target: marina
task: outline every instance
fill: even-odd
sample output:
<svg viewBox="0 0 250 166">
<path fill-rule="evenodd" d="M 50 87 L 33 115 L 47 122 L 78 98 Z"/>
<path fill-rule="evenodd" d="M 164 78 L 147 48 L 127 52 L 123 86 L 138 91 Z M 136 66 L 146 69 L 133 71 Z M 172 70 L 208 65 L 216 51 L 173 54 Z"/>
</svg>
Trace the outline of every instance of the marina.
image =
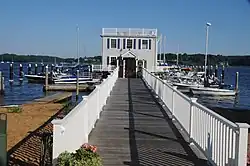
<svg viewBox="0 0 250 166">
<path fill-rule="evenodd" d="M 180 4 L 159 3 L 147 6 L 145 1 L 143 7 L 147 15 L 138 13 L 139 6 L 135 3 L 129 6 L 129 12 L 123 13 L 127 7 L 121 10 L 125 5 L 121 3 L 118 12 L 119 20 L 114 12 L 114 6 L 100 2 L 91 5 L 102 6 L 101 14 L 89 7 L 91 2 L 68 4 L 53 4 L 36 4 L 23 2 L 18 5 L 9 4 L 2 12 L 13 14 L 3 25 L 3 40 L 1 44 L 0 83 L 0 166 L 145 166 L 151 165 L 164 166 L 250 166 L 250 70 L 249 55 L 240 56 L 227 54 L 241 51 L 247 53 L 250 49 L 243 43 L 249 43 L 244 27 L 237 30 L 239 25 L 246 27 L 250 26 L 239 19 L 235 26 L 229 26 L 229 21 L 220 17 L 229 15 L 233 9 L 235 16 L 240 11 L 248 11 L 232 3 L 229 13 L 221 9 L 220 3 L 207 5 L 192 4 L 200 8 L 190 8 L 191 1 L 181 8 Z M 101 25 L 146 25 L 152 28 L 100 28 Z M 216 10 L 208 13 L 207 9 L 218 5 L 222 14 L 213 16 Z M 157 20 L 164 14 L 164 21 Z M 206 20 L 211 18 L 211 22 L 199 23 Z M 98 48 L 96 39 L 99 35 Z M 204 34 L 199 26 L 203 26 Z M 178 6 L 173 13 L 174 6 Z M 14 53 L 8 53 L 10 49 Z M 18 8 L 27 9 L 22 11 Z"/>
</svg>

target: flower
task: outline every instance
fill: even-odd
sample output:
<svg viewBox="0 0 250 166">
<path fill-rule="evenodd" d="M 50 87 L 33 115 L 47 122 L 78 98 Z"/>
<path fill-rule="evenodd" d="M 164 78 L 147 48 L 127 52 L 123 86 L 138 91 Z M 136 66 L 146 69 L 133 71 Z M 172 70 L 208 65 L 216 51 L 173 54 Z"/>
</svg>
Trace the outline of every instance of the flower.
<svg viewBox="0 0 250 166">
<path fill-rule="evenodd" d="M 86 143 L 82 145 L 81 148 L 85 149 L 86 151 L 90 151 L 94 153 L 96 153 L 97 149 L 97 147 Z"/>
</svg>

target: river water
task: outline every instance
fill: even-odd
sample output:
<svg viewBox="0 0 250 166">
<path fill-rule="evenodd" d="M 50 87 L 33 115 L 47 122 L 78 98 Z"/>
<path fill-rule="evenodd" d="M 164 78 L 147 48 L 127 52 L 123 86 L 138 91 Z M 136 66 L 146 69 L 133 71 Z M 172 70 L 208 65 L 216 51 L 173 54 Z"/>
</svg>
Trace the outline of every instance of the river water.
<svg viewBox="0 0 250 166">
<path fill-rule="evenodd" d="M 199 102 L 211 108 L 220 108 L 233 110 L 238 111 L 243 111 L 249 110 L 250 112 L 250 67 L 229 67 L 225 68 L 225 83 L 227 84 L 231 84 L 235 87 L 235 82 L 236 72 L 239 72 L 239 94 L 235 97 L 236 96 L 228 97 L 208 97 L 202 96 L 198 98 L 198 102 Z M 218 71 L 221 72 L 221 70 Z"/>
<path fill-rule="evenodd" d="M 20 63 L 15 63 L 13 64 L 14 68 L 14 81 L 12 85 L 10 85 L 9 80 L 9 68 L 10 64 L 8 63 L 0 63 L 0 71 L 3 73 L 5 81 L 5 90 L 3 95 L 0 95 L 0 105 L 18 105 L 26 103 L 31 102 L 35 99 L 39 98 L 56 93 L 57 92 L 46 92 L 48 93 L 43 92 L 43 84 L 28 83 L 28 81 L 25 77 L 22 83 L 19 82 L 19 67 Z M 28 64 L 24 63 L 26 64 L 23 64 L 23 70 L 26 75 L 28 72 Z M 41 64 L 38 64 L 38 72 L 42 71 L 41 70 Z M 87 95 L 87 93 L 80 93 L 80 96 Z M 32 72 L 34 72 L 34 64 L 32 64 Z"/>
<path fill-rule="evenodd" d="M 225 84 L 235 84 L 235 78 L 236 72 L 239 72 L 239 89 L 240 91 L 237 97 L 199 97 L 198 102 L 203 104 L 210 108 L 220 108 L 234 110 L 234 111 L 249 110 L 250 112 L 250 67 L 229 67 L 225 69 Z M 38 98 L 44 97 L 45 95 L 50 95 L 56 92 L 49 92 L 46 94 L 43 91 L 43 85 L 41 84 L 28 83 L 27 79 L 23 78 L 25 79 L 21 85 L 18 79 L 19 71 L 19 63 L 14 63 L 14 81 L 13 85 L 9 85 L 9 64 L 6 63 L 2 64 L 0 62 L 0 70 L 3 74 L 5 78 L 5 91 L 4 95 L 0 95 L 0 105 L 23 104 L 31 101 Z M 26 74 L 28 70 L 28 64 L 23 64 L 23 70 Z M 41 69 L 41 65 L 38 64 L 38 73 Z M 34 63 L 32 66 L 32 71 L 34 71 Z M 87 95 L 85 93 L 81 95 Z"/>
</svg>

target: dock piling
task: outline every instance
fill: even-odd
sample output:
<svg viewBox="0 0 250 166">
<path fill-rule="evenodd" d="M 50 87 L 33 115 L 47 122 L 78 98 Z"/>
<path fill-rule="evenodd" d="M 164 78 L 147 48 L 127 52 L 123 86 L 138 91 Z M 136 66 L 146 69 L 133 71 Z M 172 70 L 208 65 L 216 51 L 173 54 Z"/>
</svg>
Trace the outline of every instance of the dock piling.
<svg viewBox="0 0 250 166">
<path fill-rule="evenodd" d="M 236 72 L 235 83 L 235 91 L 237 95 L 239 92 L 238 86 L 239 82 L 239 72 Z"/>
<path fill-rule="evenodd" d="M 31 64 L 29 64 L 28 67 L 28 73 L 30 76 L 31 72 Z"/>
<path fill-rule="evenodd" d="M 19 80 L 20 82 L 23 81 L 23 67 L 21 63 L 19 66 Z"/>
<path fill-rule="evenodd" d="M 12 83 L 13 83 L 13 78 L 14 74 L 13 69 L 13 64 L 10 64 L 10 68 L 9 71 L 10 69 L 9 74 L 9 82 Z"/>
<path fill-rule="evenodd" d="M 76 87 L 76 102 L 78 100 L 79 92 L 79 70 L 77 70 L 77 74 Z"/>
<path fill-rule="evenodd" d="M 45 91 L 49 90 L 48 89 L 48 66 L 46 66 L 45 69 Z"/>
<path fill-rule="evenodd" d="M 221 80 L 224 85 L 224 80 L 225 70 L 225 66 L 223 64 L 222 69 Z"/>
<path fill-rule="evenodd" d="M 4 92 L 4 78 L 1 71 L 0 72 L 0 93 L 3 94 Z"/>
<path fill-rule="evenodd" d="M 42 67 L 41 72 L 44 73 L 44 64 L 42 64 Z"/>
<path fill-rule="evenodd" d="M 216 65 L 215 68 L 215 77 L 218 78 L 218 65 Z"/>
<path fill-rule="evenodd" d="M 37 75 L 37 68 L 38 68 L 37 64 L 35 64 L 35 75 Z"/>
</svg>

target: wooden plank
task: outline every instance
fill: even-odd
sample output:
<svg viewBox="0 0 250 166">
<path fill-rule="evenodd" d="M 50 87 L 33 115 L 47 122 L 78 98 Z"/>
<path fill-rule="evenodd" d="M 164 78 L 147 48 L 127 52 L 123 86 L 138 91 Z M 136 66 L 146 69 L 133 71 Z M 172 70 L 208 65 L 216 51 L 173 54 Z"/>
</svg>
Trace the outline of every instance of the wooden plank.
<svg viewBox="0 0 250 166">
<path fill-rule="evenodd" d="M 156 101 L 141 79 L 118 79 L 116 83 L 98 122 L 90 135 L 89 143 L 97 146 L 99 153 L 103 159 L 103 163 L 108 166 L 133 165 L 161 165 L 172 166 L 207 165 L 206 161 L 198 158 L 192 151 L 173 124 L 171 120 Z"/>
<path fill-rule="evenodd" d="M 72 93 L 70 92 L 58 92 L 58 93 L 51 95 L 43 97 L 44 98 L 35 99 L 36 102 L 54 102 L 54 103 L 62 101 L 67 99 L 71 97 L 72 95 Z"/>
<path fill-rule="evenodd" d="M 76 90 L 76 85 L 68 84 L 61 84 L 63 85 L 59 84 L 58 85 L 56 84 L 51 84 L 53 85 L 48 85 L 48 89 L 46 90 L 51 91 L 62 91 L 75 92 Z M 94 86 L 90 86 L 85 84 L 81 85 L 79 85 L 79 90 L 80 92 L 91 91 L 94 89 Z"/>
</svg>

